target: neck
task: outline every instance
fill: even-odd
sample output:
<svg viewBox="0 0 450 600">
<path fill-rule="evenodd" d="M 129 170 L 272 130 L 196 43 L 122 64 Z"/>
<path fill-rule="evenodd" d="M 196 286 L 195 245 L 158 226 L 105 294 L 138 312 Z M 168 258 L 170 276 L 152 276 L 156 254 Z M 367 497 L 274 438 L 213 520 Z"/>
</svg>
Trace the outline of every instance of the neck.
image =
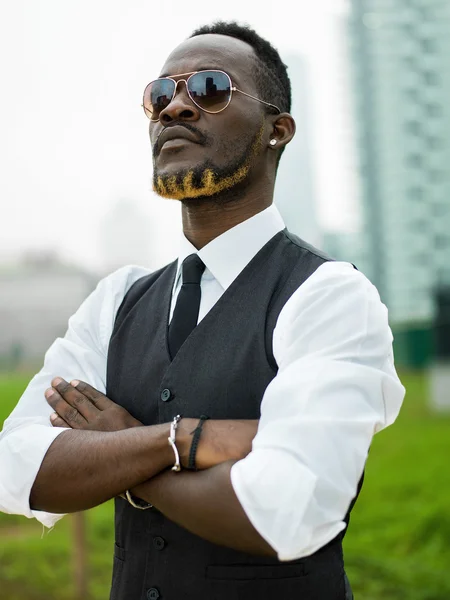
<svg viewBox="0 0 450 600">
<path fill-rule="evenodd" d="M 182 220 L 184 236 L 199 250 L 218 236 L 269 207 L 273 201 L 273 184 L 270 188 L 265 181 L 265 187 L 264 193 L 261 189 L 247 190 L 243 197 L 239 197 L 230 202 L 222 203 L 206 199 L 200 201 L 192 200 L 186 200 L 182 206 Z"/>
</svg>

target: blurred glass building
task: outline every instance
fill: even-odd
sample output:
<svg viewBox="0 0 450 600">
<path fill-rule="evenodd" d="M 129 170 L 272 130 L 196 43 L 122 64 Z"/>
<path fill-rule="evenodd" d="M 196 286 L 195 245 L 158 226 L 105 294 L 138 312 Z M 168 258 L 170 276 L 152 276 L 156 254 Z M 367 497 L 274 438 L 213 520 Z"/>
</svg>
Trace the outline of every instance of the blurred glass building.
<svg viewBox="0 0 450 600">
<path fill-rule="evenodd" d="M 352 0 L 349 28 L 350 54 L 353 72 L 360 167 L 362 208 L 362 250 L 367 275 L 377 287 L 390 312 L 390 317 L 396 340 L 396 358 L 398 363 L 414 367 L 426 366 L 432 353 L 432 325 L 436 310 L 436 288 L 450 284 L 450 107 L 450 2 L 446 0 Z"/>
</svg>

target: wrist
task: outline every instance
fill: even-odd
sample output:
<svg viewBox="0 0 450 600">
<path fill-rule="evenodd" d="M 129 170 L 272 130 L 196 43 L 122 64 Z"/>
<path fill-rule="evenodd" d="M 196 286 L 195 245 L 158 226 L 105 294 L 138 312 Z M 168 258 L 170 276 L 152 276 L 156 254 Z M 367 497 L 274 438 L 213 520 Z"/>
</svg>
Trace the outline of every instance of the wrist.
<svg viewBox="0 0 450 600">
<path fill-rule="evenodd" d="M 161 424 L 125 430 L 130 437 L 129 439 L 135 439 L 139 436 L 141 441 L 136 447 L 137 452 L 135 465 L 139 467 L 139 474 L 142 481 L 146 481 L 155 475 L 169 467 L 173 464 L 173 451 L 168 442 L 168 438 L 170 430 L 170 423 Z"/>
<path fill-rule="evenodd" d="M 153 506 L 145 500 L 140 492 L 146 490 L 146 485 L 154 476 L 172 466 L 179 464 L 177 459 L 178 451 L 178 446 L 181 440 L 177 434 L 180 421 L 179 415 L 172 422 L 163 424 L 144 427 L 141 428 L 145 434 L 145 455 L 150 462 L 158 461 L 158 466 L 156 471 L 151 474 L 147 471 L 141 484 L 136 485 L 126 490 L 120 496 L 131 504 L 135 509 L 145 510 Z M 174 461 L 174 452 L 175 454 L 175 464 Z"/>
</svg>

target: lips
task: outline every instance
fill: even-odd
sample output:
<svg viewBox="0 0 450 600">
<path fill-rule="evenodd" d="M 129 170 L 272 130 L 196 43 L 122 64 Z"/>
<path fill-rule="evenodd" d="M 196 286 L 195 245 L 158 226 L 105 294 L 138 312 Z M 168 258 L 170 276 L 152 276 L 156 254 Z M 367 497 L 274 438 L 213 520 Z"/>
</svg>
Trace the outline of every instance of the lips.
<svg viewBox="0 0 450 600">
<path fill-rule="evenodd" d="M 157 143 L 157 152 L 159 153 L 166 142 L 173 141 L 171 140 L 188 141 L 194 143 L 199 143 L 199 140 L 197 136 L 186 128 L 182 126 L 177 125 L 165 128 L 158 138 Z"/>
</svg>

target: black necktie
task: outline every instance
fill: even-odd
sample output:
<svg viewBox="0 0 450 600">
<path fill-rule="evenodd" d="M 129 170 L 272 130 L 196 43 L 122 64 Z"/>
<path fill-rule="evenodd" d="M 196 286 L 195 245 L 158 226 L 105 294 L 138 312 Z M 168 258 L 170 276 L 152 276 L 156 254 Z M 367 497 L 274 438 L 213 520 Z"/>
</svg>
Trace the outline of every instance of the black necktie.
<svg viewBox="0 0 450 600">
<path fill-rule="evenodd" d="M 174 358 L 181 346 L 197 324 L 201 297 L 200 281 L 205 268 L 204 264 L 197 254 L 192 254 L 183 261 L 182 268 L 182 285 L 177 300 L 172 319 L 169 328 L 169 348 L 172 359 Z"/>
</svg>

